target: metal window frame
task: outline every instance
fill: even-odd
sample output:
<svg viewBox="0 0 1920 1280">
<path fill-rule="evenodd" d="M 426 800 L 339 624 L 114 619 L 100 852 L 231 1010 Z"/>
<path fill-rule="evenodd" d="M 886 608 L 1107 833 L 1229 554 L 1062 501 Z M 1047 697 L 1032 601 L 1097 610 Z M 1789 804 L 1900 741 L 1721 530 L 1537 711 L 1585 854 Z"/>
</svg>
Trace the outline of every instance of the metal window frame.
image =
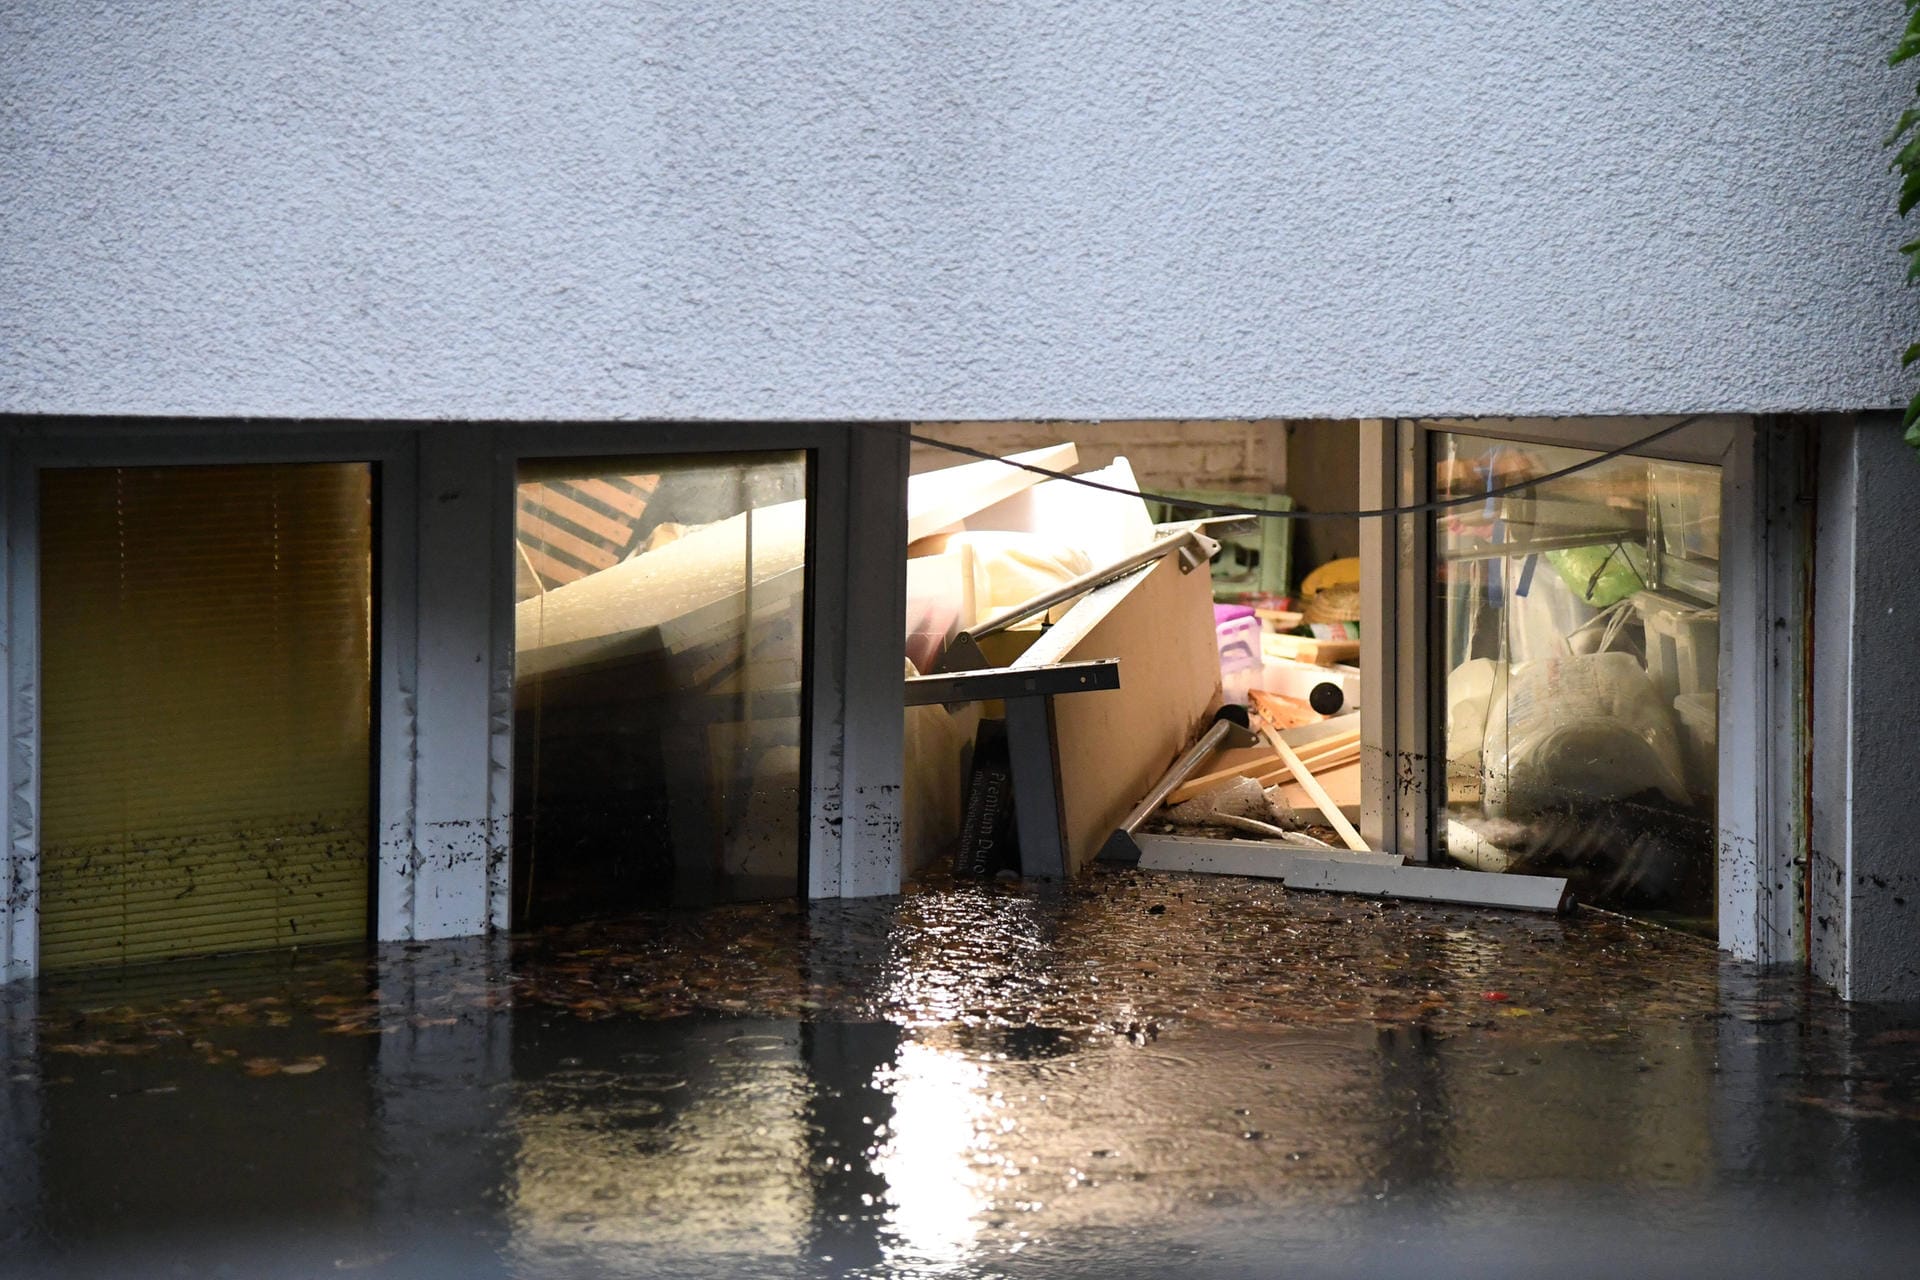
<svg viewBox="0 0 1920 1280">
<path fill-rule="evenodd" d="M 0 907 L 0 983 L 38 973 L 39 805 L 41 728 L 39 694 L 39 493 L 41 472 L 45 469 L 367 462 L 375 468 L 375 573 L 379 591 L 372 691 L 376 718 L 374 824 L 370 857 L 375 865 L 370 933 L 383 937 L 378 923 L 391 902 L 409 897 L 413 837 L 409 788 L 397 782 L 408 775 L 416 728 L 406 708 L 415 676 L 414 618 L 408 604 L 413 590 L 414 456 L 407 435 L 362 424 L 299 424 L 275 429 L 248 422 L 29 419 L 7 423 L 0 447 L 0 483 L 4 483 L 6 553 L 0 562 L 9 740 L 0 758 L 0 794 L 5 797 L 7 838 L 0 857 L 9 891 Z"/>
<path fill-rule="evenodd" d="M 1721 707 L 1717 855 L 1720 946 L 1737 957 L 1767 963 L 1804 963 L 1807 847 L 1806 764 L 1810 747 L 1806 649 L 1812 551 L 1804 425 L 1784 420 L 1715 414 L 1635 455 L 1717 465 L 1722 477 Z M 1362 662 L 1368 681 L 1362 703 L 1362 833 L 1370 844 L 1422 863 L 1436 851 L 1435 765 L 1442 753 L 1440 612 L 1433 591 L 1433 519 L 1425 514 L 1362 521 Z M 1422 503 L 1433 496 L 1431 434 L 1443 431 L 1600 451 L 1628 443 L 1679 418 L 1612 417 L 1556 419 L 1377 419 L 1361 425 L 1361 506 L 1380 507 Z"/>
<path fill-rule="evenodd" d="M 791 423 L 262 422 L 206 419 L 15 418 L 0 425 L 0 485 L 7 550 L 0 558 L 0 666 L 6 670 L 8 743 L 0 758 L 7 827 L 0 877 L 13 890 L 0 905 L 0 982 L 34 975 L 38 948 L 38 484 L 42 468 L 367 461 L 377 467 L 376 568 L 379 592 L 376 878 L 372 935 L 383 942 L 476 934 L 507 926 L 512 754 L 512 521 L 514 472 L 521 458 L 807 450 L 812 462 L 808 678 L 810 691 L 807 897 L 889 894 L 900 889 L 904 690 L 897 646 L 862 643 L 863 636 L 896 634 L 905 608 L 905 504 L 908 450 L 903 424 Z"/>
<path fill-rule="evenodd" d="M 520 462 L 575 457 L 679 456 L 803 450 L 809 454 L 808 636 L 805 643 L 806 763 L 810 778 L 802 855 L 806 898 L 894 894 L 900 887 L 905 693 L 896 646 L 861 643 L 866 635 L 895 636 L 905 611 L 905 494 L 909 455 L 904 425 L 885 424 L 745 422 L 737 423 L 501 424 L 495 428 L 491 463 L 495 510 L 489 556 L 493 566 L 493 688 L 505 696 L 494 708 L 494 756 L 510 771 L 512 755 L 514 484 Z M 497 926 L 508 923 L 505 865 L 490 883 L 491 918 Z M 511 810 L 511 776 L 504 771 L 505 808 Z"/>
</svg>

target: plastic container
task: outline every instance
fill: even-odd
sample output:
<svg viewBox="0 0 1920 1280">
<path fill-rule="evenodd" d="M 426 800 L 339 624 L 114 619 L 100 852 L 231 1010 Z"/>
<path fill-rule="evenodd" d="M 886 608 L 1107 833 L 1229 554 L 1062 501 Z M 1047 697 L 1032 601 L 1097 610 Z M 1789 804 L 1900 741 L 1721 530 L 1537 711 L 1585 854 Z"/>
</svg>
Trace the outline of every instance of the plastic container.
<svg viewBox="0 0 1920 1280">
<path fill-rule="evenodd" d="M 1283 658 L 1267 659 L 1257 687 L 1307 704 L 1325 716 L 1359 708 L 1361 680 L 1359 668 L 1343 664 L 1320 666 Z"/>
<path fill-rule="evenodd" d="M 1261 669 L 1264 661 L 1261 645 L 1261 623 L 1251 613 L 1216 624 L 1216 637 L 1222 674 Z"/>
<path fill-rule="evenodd" d="M 1719 622 L 1717 610 L 1689 608 L 1650 593 L 1640 593 L 1633 599 L 1645 626 L 1647 673 L 1657 689 L 1669 702 L 1677 697 L 1717 693 L 1719 646 Z"/>
<path fill-rule="evenodd" d="M 1717 693 L 1682 694 L 1673 701 L 1680 738 L 1688 788 L 1696 796 L 1716 795 L 1718 771 L 1717 732 L 1718 726 Z"/>
</svg>

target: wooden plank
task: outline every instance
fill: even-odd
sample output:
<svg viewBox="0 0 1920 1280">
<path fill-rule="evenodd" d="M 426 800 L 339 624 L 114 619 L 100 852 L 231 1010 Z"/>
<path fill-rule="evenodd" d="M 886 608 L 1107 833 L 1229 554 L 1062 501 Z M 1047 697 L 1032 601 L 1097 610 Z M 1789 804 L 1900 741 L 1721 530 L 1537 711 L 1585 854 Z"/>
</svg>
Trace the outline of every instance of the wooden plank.
<svg viewBox="0 0 1920 1280">
<path fill-rule="evenodd" d="M 1359 763 L 1360 756 L 1359 744 L 1355 742 L 1311 759 L 1302 757 L 1301 761 L 1323 787 L 1327 785 L 1325 779 Z M 1264 789 L 1278 784 L 1285 786 L 1289 797 L 1301 790 L 1287 765 L 1281 763 L 1271 770 L 1255 776 L 1254 780 Z M 1312 800 L 1303 796 L 1304 801 L 1289 799 L 1289 808 L 1300 809 L 1312 804 Z M 1345 811 L 1346 802 L 1336 797 L 1330 789 L 1327 794 Z"/>
<path fill-rule="evenodd" d="M 1047 477 L 1002 462 L 982 460 L 909 477 L 907 539 L 909 544 L 959 523 L 974 514 L 1042 482 Z M 1077 448 L 1070 442 L 1010 455 L 1010 460 L 1059 471 L 1069 469 L 1077 463 Z"/>
<path fill-rule="evenodd" d="M 1262 722 L 1261 733 L 1288 767 L 1295 780 L 1306 792 L 1347 846 L 1355 851 L 1367 851 L 1367 845 L 1341 810 L 1330 798 L 1308 769 L 1302 764 L 1291 746 L 1286 743 L 1271 726 Z"/>
<path fill-rule="evenodd" d="M 1316 769 L 1315 778 L 1325 792 L 1357 826 L 1362 776 L 1361 762 L 1356 759 L 1346 764 Z M 1313 802 L 1303 789 L 1289 777 L 1282 785 L 1281 803 L 1294 810 L 1311 807 Z"/>
<path fill-rule="evenodd" d="M 1311 768 L 1318 761 L 1342 754 L 1359 746 L 1360 732 L 1356 729 L 1313 741 L 1306 745 L 1290 744 L 1300 760 Z"/>
<path fill-rule="evenodd" d="M 1281 736 L 1298 751 L 1321 739 L 1361 728 L 1361 717 L 1358 710 L 1316 720 L 1312 723 L 1281 728 Z"/>
<path fill-rule="evenodd" d="M 1206 774 L 1190 779 L 1169 793 L 1164 802 L 1169 805 L 1178 804 L 1215 788 L 1237 777 L 1256 777 L 1278 766 L 1280 758 L 1267 749 L 1259 748 L 1245 748 L 1229 753 L 1222 753 L 1222 757 L 1230 754 L 1239 757 Z"/>
<path fill-rule="evenodd" d="M 1311 637 L 1268 634 L 1261 639 L 1264 656 L 1322 665 L 1337 663 L 1352 663 L 1358 659 L 1360 642 L 1356 639 L 1324 640 Z"/>
<path fill-rule="evenodd" d="M 1302 701 L 1259 689 L 1249 690 L 1249 696 L 1254 708 L 1270 723 L 1280 729 L 1291 729 L 1315 724 L 1327 719 Z"/>
<path fill-rule="evenodd" d="M 1263 786 L 1269 786 L 1291 775 L 1284 761 L 1270 749 L 1246 748 L 1216 758 L 1225 761 L 1223 766 L 1183 784 L 1168 795 L 1166 804 L 1177 804 L 1213 789 L 1237 777 L 1253 778 Z M 1300 761 L 1316 774 L 1359 759 L 1359 734 L 1357 729 L 1314 741 L 1310 745 L 1296 748 Z"/>
</svg>

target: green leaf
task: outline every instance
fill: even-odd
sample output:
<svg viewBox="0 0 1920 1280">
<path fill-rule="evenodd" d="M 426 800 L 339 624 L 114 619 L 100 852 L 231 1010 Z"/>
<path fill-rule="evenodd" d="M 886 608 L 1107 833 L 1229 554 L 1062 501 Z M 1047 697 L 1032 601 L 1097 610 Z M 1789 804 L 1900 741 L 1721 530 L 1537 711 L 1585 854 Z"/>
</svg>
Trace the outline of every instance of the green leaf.
<svg viewBox="0 0 1920 1280">
<path fill-rule="evenodd" d="M 1899 214 L 1904 217 L 1916 204 L 1920 204 L 1920 171 L 1906 173 L 1903 180 L 1898 209 Z"/>
<path fill-rule="evenodd" d="M 1882 146 L 1892 146 L 1917 123 L 1920 123 L 1920 107 L 1912 107 L 1903 112 L 1893 129 L 1883 141 Z"/>
<path fill-rule="evenodd" d="M 1901 364 L 1903 368 L 1912 364 L 1916 359 L 1920 359 L 1920 341 L 1908 346 L 1902 357 Z"/>
<path fill-rule="evenodd" d="M 1916 428 L 1920 426 L 1920 394 L 1916 394 L 1908 405 L 1903 420 L 1903 426 L 1907 432 L 1906 437 L 1910 443 L 1914 441 Z"/>
<path fill-rule="evenodd" d="M 1916 14 L 1909 24 L 1899 43 L 1888 59 L 1889 65 L 1897 65 L 1920 54 L 1920 14 Z"/>
</svg>

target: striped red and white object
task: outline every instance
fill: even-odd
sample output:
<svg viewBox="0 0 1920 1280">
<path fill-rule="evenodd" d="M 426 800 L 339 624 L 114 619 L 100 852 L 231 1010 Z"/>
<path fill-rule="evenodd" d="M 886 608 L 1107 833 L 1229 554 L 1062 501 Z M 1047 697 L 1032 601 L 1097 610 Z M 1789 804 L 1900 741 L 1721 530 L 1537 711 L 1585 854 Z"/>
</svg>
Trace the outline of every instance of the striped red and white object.
<svg viewBox="0 0 1920 1280">
<path fill-rule="evenodd" d="M 551 589 L 613 566 L 639 550 L 644 540 L 640 532 L 642 518 L 661 478 L 655 473 L 555 480 L 519 485 L 517 535 L 521 553 L 543 589 Z"/>
</svg>

